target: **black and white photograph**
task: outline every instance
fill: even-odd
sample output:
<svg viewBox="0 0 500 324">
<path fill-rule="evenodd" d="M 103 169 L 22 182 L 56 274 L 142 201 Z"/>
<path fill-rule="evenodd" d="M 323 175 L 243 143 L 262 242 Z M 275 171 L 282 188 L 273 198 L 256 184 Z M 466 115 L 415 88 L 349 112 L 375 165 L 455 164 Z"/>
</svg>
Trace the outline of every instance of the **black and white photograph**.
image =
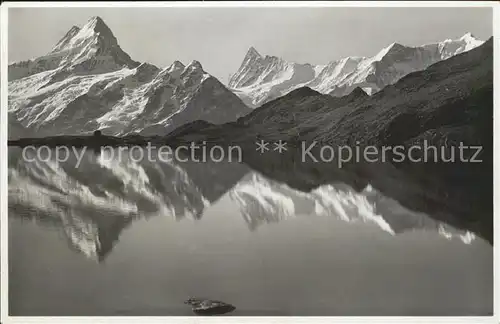
<svg viewBox="0 0 500 324">
<path fill-rule="evenodd" d="M 499 61 L 494 21 L 495 2 L 472 3 L 386 5 L 291 2 L 244 4 L 194 1 L 131 5 L 59 3 L 23 5 L 12 2 L 2 5 L 2 161 L 2 277 L 2 322 L 29 317 L 167 317 L 226 317 L 316 317 L 488 317 L 498 324 L 494 295 L 494 58 Z"/>
</svg>

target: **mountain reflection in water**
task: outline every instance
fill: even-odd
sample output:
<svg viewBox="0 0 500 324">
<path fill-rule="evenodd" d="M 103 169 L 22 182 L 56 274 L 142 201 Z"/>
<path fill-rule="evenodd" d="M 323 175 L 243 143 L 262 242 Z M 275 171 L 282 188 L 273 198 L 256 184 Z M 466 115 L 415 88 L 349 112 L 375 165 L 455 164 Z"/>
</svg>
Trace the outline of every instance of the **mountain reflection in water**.
<svg viewBox="0 0 500 324">
<path fill-rule="evenodd" d="M 335 287 L 316 286 L 311 277 L 328 278 L 332 267 L 352 272 L 349 267 L 366 262 L 373 265 L 374 276 L 384 271 L 374 255 L 369 255 L 370 245 L 408 236 L 410 242 L 445 242 L 465 249 L 479 241 L 480 251 L 491 254 L 491 247 L 469 232 L 460 231 L 432 219 L 425 214 L 407 210 L 391 198 L 385 197 L 369 186 L 359 193 L 341 182 L 324 185 L 309 192 L 303 192 L 268 178 L 244 164 L 224 162 L 218 163 L 169 163 L 141 161 L 136 163 L 122 155 L 122 159 L 112 159 L 104 153 L 86 152 L 78 169 L 75 156 L 63 163 L 36 158 L 30 162 L 21 157 L 21 150 L 10 148 L 9 153 L 9 196 L 11 287 L 11 312 L 24 315 L 187 315 L 180 304 L 190 295 L 219 299 L 235 304 L 237 308 L 233 315 L 382 315 L 397 312 L 428 315 L 461 312 L 479 314 L 488 313 L 490 298 L 488 284 L 472 289 L 478 293 L 469 297 L 480 300 L 469 309 L 450 303 L 448 308 L 438 306 L 433 310 L 371 305 L 378 299 L 372 296 L 365 306 L 346 300 L 334 309 L 327 297 L 336 298 Z M 298 299 L 283 291 L 277 301 L 266 299 L 265 303 L 288 303 L 264 309 L 259 303 L 257 310 L 245 310 L 244 304 L 254 296 L 262 296 L 264 287 L 271 280 L 277 285 L 288 276 L 298 286 L 303 277 L 303 296 Z M 136 271 L 146 276 L 165 267 L 160 258 L 174 258 L 178 263 L 167 265 L 171 271 L 151 281 L 180 280 L 168 287 L 153 287 L 146 279 L 140 289 L 134 282 L 119 283 L 117 278 Z M 55 231 L 67 241 L 79 260 L 103 262 L 100 276 L 93 269 L 61 251 L 59 242 L 56 249 L 35 234 L 33 226 L 44 232 Z M 391 268 L 395 263 L 425 277 L 433 266 L 417 261 L 423 254 L 410 262 L 399 251 L 392 261 L 384 261 Z M 114 285 L 115 280 L 121 287 L 103 294 L 97 307 L 78 302 L 82 290 L 100 290 L 94 285 Z M 39 286 L 23 286 L 22 282 L 33 280 L 22 276 L 41 276 L 39 285 L 50 287 L 37 290 L 53 289 L 49 299 L 36 299 L 39 294 L 31 290 Z M 165 310 L 161 300 L 155 299 L 152 307 L 150 298 L 167 292 L 176 296 L 175 301 L 164 300 L 173 307 Z M 104 274 L 114 267 L 107 261 L 116 249 L 121 274 Z M 61 269 L 64 285 L 51 281 L 49 269 Z M 339 263 L 340 250 L 351 250 L 363 253 Z M 233 289 L 245 290 L 249 299 L 234 300 Z M 258 286 L 248 287 L 238 279 L 247 272 L 253 273 L 247 280 Z M 155 250 L 150 240 L 163 236 L 162 250 Z M 440 261 L 452 256 L 442 255 L 437 248 L 428 255 Z M 34 257 L 15 241 L 33 245 Z M 284 275 L 284 267 L 291 263 L 297 273 Z M 305 300 L 320 305 L 295 305 L 293 300 Z M 57 295 L 68 305 L 53 307 Z M 130 300 L 118 306 L 110 302 L 116 298 Z M 144 296 L 130 297 L 130 291 L 142 290 Z M 138 298 L 149 306 L 128 305 Z M 424 234 L 421 239 L 413 239 L 411 232 Z M 300 268 L 314 263 L 317 268 L 306 270 Z M 479 265 L 477 271 L 483 273 L 488 266 Z M 155 261 L 142 261 L 150 253 Z M 413 294 L 398 290 L 393 297 L 398 300 L 397 294 Z M 474 255 L 487 264 L 492 260 Z M 36 262 L 42 262 L 42 270 L 36 270 Z M 125 234 L 128 238 L 122 247 L 120 241 Z M 401 245 L 395 240 L 393 245 L 387 241 L 387 247 Z M 312 290 L 323 297 L 311 297 Z M 414 305 L 413 297 L 408 297 L 407 303 Z M 353 245 L 341 247 L 348 240 Z M 164 223 L 165 217 L 175 221 Z M 215 270 L 219 263 L 224 270 Z M 248 230 L 241 232 L 240 224 Z M 488 273 L 480 278 L 490 278 Z M 29 290 L 23 293 L 19 287 Z"/>
<path fill-rule="evenodd" d="M 138 162 L 129 158 L 127 154 L 112 157 L 103 150 L 103 155 L 90 151 L 86 152 L 78 168 L 75 154 L 66 162 L 56 162 L 54 158 L 48 161 L 48 155 L 22 157 L 20 149 L 11 149 L 9 155 L 9 214 L 13 217 L 29 218 L 63 229 L 72 247 L 90 258 L 102 261 L 111 251 L 121 232 L 137 218 L 148 218 L 153 216 L 172 217 L 178 220 L 185 218 L 201 220 L 205 211 L 223 196 L 228 195 L 241 211 L 241 215 L 252 232 L 264 224 L 275 223 L 295 217 L 329 216 L 348 222 L 359 221 L 375 224 L 381 230 L 391 235 L 416 230 L 432 230 L 449 239 L 455 238 L 469 244 L 475 237 L 471 232 L 456 230 L 421 213 L 410 211 L 391 198 L 385 197 L 369 186 L 361 192 L 357 192 L 348 186 L 341 183 L 320 186 L 310 192 L 302 192 L 267 178 L 243 164 L 232 162 L 208 163 L 192 162 L 160 162 L 158 156 Z"/>
</svg>

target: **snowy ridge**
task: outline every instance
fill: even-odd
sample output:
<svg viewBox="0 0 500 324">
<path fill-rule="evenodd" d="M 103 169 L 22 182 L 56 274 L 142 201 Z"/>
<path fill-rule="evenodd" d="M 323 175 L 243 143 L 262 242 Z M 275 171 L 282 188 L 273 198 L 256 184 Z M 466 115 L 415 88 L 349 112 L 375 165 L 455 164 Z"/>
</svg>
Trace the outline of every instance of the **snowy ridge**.
<svg viewBox="0 0 500 324">
<path fill-rule="evenodd" d="M 279 97 L 286 93 L 291 89 L 295 88 L 298 84 L 304 84 L 316 77 L 323 68 L 322 66 L 315 66 L 308 64 L 291 63 L 274 56 L 261 56 L 252 46 L 246 55 L 240 68 L 230 79 L 228 85 L 248 106 L 253 107 L 265 102 Z"/>
<path fill-rule="evenodd" d="M 240 205 L 242 216 L 250 229 L 254 230 L 263 224 L 274 223 L 295 217 L 312 217 L 313 215 L 329 217 L 334 217 L 347 222 L 358 222 L 371 223 L 390 235 L 395 235 L 406 231 L 423 230 L 434 230 L 447 239 L 457 238 L 469 245 L 475 238 L 472 233 L 460 231 L 430 218 L 425 214 L 411 211 L 403 207 L 393 199 L 385 197 L 370 186 L 366 187 L 362 192 L 357 192 L 348 186 L 342 184 L 321 186 L 307 193 L 293 189 L 284 184 L 270 180 L 253 171 L 229 192 L 229 196 Z"/>
<path fill-rule="evenodd" d="M 9 123 L 21 126 L 13 128 L 13 132 L 9 132 L 9 138 L 15 138 L 26 135 L 14 130 L 25 128 L 29 129 L 38 136 L 85 134 L 100 129 L 111 135 L 121 135 L 135 133 L 162 135 L 183 124 L 197 119 L 201 119 L 217 124 L 232 121 L 249 112 L 243 102 L 216 79 L 205 71 L 197 60 L 185 66 L 179 60 L 163 70 L 151 64 L 134 62 L 119 46 L 116 38 L 100 17 L 92 17 L 82 28 L 72 27 L 47 55 L 28 61 L 13 64 L 9 66 Z"/>
<path fill-rule="evenodd" d="M 386 86 L 394 83 L 409 73 L 422 70 L 437 62 L 470 50 L 484 43 L 484 41 L 476 39 L 470 32 L 455 40 L 448 39 L 442 42 L 413 47 L 405 46 L 397 43 L 393 43 L 384 48 L 372 57 L 349 57 L 333 61 L 325 66 L 316 66 L 308 64 L 289 63 L 280 58 L 269 56 L 262 56 L 251 46 L 239 69 L 231 78 L 228 85 L 247 105 L 254 108 L 283 95 L 297 88 L 307 86 L 319 92 L 339 97 L 347 95 L 357 87 L 363 89 L 367 94 L 371 95 L 379 91 Z"/>
</svg>

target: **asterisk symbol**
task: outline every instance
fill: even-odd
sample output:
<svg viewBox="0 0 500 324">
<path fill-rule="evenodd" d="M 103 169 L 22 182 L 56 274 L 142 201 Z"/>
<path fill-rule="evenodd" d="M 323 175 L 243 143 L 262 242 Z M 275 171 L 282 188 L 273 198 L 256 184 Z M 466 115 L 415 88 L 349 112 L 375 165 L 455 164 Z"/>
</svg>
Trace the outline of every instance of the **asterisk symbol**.
<svg viewBox="0 0 500 324">
<path fill-rule="evenodd" d="M 261 141 L 257 142 L 256 141 L 257 149 L 255 150 L 260 151 L 261 154 L 270 149 L 267 147 L 269 143 L 264 141 L 265 140 L 259 140 Z"/>
<path fill-rule="evenodd" d="M 275 147 L 274 149 L 276 152 L 276 150 L 280 153 L 282 153 L 282 151 L 287 151 L 286 144 L 286 142 L 284 142 L 281 140 L 279 140 L 277 144 L 276 142 L 274 143 Z"/>
</svg>

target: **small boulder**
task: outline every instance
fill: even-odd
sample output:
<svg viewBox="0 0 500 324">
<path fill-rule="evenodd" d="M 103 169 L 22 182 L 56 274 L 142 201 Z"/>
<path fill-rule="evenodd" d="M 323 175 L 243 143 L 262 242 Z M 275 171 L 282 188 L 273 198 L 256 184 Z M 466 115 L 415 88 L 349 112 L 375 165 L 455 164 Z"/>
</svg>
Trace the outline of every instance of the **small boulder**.
<svg viewBox="0 0 500 324">
<path fill-rule="evenodd" d="M 198 315 L 219 315 L 231 312 L 237 309 L 233 305 L 219 301 L 206 299 L 194 298 L 190 298 L 183 303 L 191 305 L 193 312 Z"/>
</svg>

